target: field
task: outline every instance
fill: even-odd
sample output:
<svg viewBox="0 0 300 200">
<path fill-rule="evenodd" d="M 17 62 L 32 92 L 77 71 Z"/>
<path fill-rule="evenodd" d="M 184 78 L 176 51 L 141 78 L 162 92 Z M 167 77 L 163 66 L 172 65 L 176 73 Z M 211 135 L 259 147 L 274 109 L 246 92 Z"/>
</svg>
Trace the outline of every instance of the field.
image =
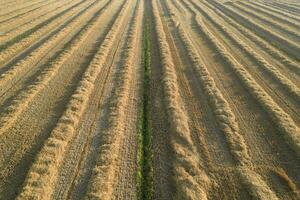
<svg viewBox="0 0 300 200">
<path fill-rule="evenodd" d="M 0 11 L 0 200 L 55 199 L 99 199 L 103 200 L 114 199 L 168 199 L 219 200 L 223 199 L 300 200 L 300 2 L 296 0 L 262 0 L 236 1 L 212 0 L 1 0 Z"/>
</svg>

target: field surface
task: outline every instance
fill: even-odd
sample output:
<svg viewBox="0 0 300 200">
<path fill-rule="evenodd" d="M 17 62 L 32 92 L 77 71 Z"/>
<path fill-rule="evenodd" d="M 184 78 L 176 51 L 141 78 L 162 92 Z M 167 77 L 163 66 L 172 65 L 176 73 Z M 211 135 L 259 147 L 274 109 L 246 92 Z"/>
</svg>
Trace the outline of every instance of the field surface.
<svg viewBox="0 0 300 200">
<path fill-rule="evenodd" d="M 0 0 L 0 200 L 35 200 L 92 199 L 107 200 L 111 199 L 130 200 L 140 199 L 217 200 L 247 199 L 268 200 L 300 200 L 300 2 L 296 0 L 242 0 L 238 1 L 214 0 Z"/>
</svg>

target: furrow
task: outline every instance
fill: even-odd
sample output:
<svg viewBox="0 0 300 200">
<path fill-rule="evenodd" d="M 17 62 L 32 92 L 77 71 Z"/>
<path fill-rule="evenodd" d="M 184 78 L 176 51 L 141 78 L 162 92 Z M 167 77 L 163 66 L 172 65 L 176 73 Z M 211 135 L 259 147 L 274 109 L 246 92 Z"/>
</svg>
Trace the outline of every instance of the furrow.
<svg viewBox="0 0 300 200">
<path fill-rule="evenodd" d="M 287 12 L 292 14 L 295 15 L 300 16 L 299 11 L 300 13 L 300 9 L 296 7 L 294 7 L 290 5 L 279 3 L 273 2 L 275 3 L 271 3 L 269 4 L 268 2 L 268 5 L 273 6 L 283 11 L 283 12 Z"/>
<path fill-rule="evenodd" d="M 4 64 L 6 62 L 21 51 L 34 44 L 35 42 L 40 40 L 44 35 L 48 35 L 52 33 L 57 31 L 58 27 L 62 26 L 77 16 L 79 16 L 83 11 L 89 7 L 89 1 L 80 1 L 80 2 L 70 7 L 41 23 L 21 34 L 17 36 L 5 43 L 0 46 L 0 64 Z"/>
<path fill-rule="evenodd" d="M 252 166 L 251 159 L 248 152 L 248 148 L 245 142 L 243 136 L 239 132 L 239 126 L 236 121 L 235 116 L 232 111 L 228 103 L 220 91 L 217 87 L 212 77 L 198 54 L 196 49 L 193 45 L 188 36 L 180 24 L 177 28 L 181 39 L 185 45 L 188 54 L 194 66 L 197 70 L 199 78 L 211 105 L 214 111 L 214 114 L 218 121 L 220 127 L 227 139 L 231 152 L 235 159 L 239 167 L 238 171 L 241 177 L 245 184 L 249 185 L 251 192 L 256 198 L 261 199 L 277 199 L 276 195 L 272 191 L 256 172 L 254 172 L 248 168 Z M 179 21 L 174 14 L 171 17 L 174 24 L 175 24 Z M 172 7 L 168 6 L 172 14 L 177 12 L 173 11 Z"/>
<path fill-rule="evenodd" d="M 115 37 L 121 26 L 122 18 L 126 10 L 128 10 L 129 4 L 123 4 L 122 8 L 111 29 L 104 39 L 102 44 L 84 73 L 84 74 L 70 100 L 64 113 L 59 120 L 40 152 L 28 173 L 27 177 L 24 183 L 24 186 L 21 193 L 17 199 L 24 199 L 37 198 L 50 199 L 53 192 L 55 182 L 56 182 L 58 171 L 63 159 L 70 140 L 73 138 L 82 116 L 89 102 L 89 99 L 95 87 L 94 84 L 95 80 L 100 72 L 107 57 L 111 46 Z"/>
<path fill-rule="evenodd" d="M 251 4 L 248 2 L 240 2 L 242 1 L 238 2 L 238 3 L 249 9 L 254 10 L 251 12 L 255 12 L 253 11 L 260 13 L 273 19 L 274 20 L 281 21 L 281 23 L 285 24 L 289 24 L 290 26 L 295 28 L 298 29 L 300 28 L 300 23 L 298 23 L 288 19 L 288 18 L 280 16 L 273 12 L 271 12 L 266 9 L 262 9 L 262 8 L 255 5 L 256 4 Z"/>
<path fill-rule="evenodd" d="M 97 6 L 96 1 L 87 7 L 82 10 L 75 16 L 69 20 L 64 23 L 63 26 L 58 27 L 53 34 L 48 36 L 44 42 L 40 44 L 37 48 L 25 55 L 21 60 L 11 66 L 7 65 L 8 69 L 3 72 L 0 76 L 0 84 L 3 86 L 0 90 L 3 95 L 7 90 L 7 85 L 11 85 L 20 80 L 17 80 L 23 77 L 20 75 L 22 75 L 29 71 L 33 69 L 32 65 L 40 58 L 48 52 L 51 48 L 65 37 L 71 31 L 83 21 L 89 15 L 89 11 L 94 11 L 96 8 L 95 3 Z"/>
<path fill-rule="evenodd" d="M 54 0 L 53 2 L 51 1 L 47 1 L 47 3 L 39 6 L 32 9 L 19 14 L 13 16 L 2 20 L 0 20 L 0 25 L 2 25 L 2 23 L 8 22 L 15 19 L 21 18 L 25 15 L 31 14 L 35 12 L 34 11 L 38 10 L 46 6 L 48 6 L 54 3 Z"/>
<path fill-rule="evenodd" d="M 223 12 L 242 24 L 244 26 L 254 31 L 258 35 L 267 40 L 271 43 L 277 46 L 278 48 L 283 50 L 297 59 L 300 60 L 300 57 L 298 53 L 296 53 L 300 51 L 300 46 L 297 44 L 287 39 L 286 39 L 279 35 L 263 27 L 263 26 L 256 23 L 252 20 L 246 17 L 232 9 L 221 4 L 216 1 L 215 1 L 208 2 L 214 5 Z"/>
<path fill-rule="evenodd" d="M 299 64 L 288 57 L 275 48 L 270 44 L 264 41 L 264 40 L 257 36 L 249 30 L 245 28 L 218 10 L 212 6 L 208 4 L 205 4 L 217 14 L 224 19 L 232 26 L 237 29 L 240 33 L 244 34 L 248 38 L 263 49 L 265 51 L 269 53 L 275 59 L 280 61 L 285 66 L 298 75 L 300 75 L 300 68 Z"/>
<path fill-rule="evenodd" d="M 197 7 L 205 16 L 205 17 L 211 21 L 213 25 L 222 31 L 226 37 L 227 37 L 241 49 L 249 56 L 253 59 L 253 61 L 259 65 L 263 70 L 267 72 L 286 89 L 289 93 L 297 99 L 297 101 L 300 101 L 300 89 L 286 77 L 278 70 L 268 62 L 254 50 L 240 39 L 231 31 L 226 27 L 220 23 L 206 11 L 199 6 Z"/>
<path fill-rule="evenodd" d="M 17 12 L 17 15 L 20 10 L 22 13 L 22 10 L 30 8 L 28 9 L 30 9 L 36 5 L 40 5 L 39 4 L 47 2 L 48 1 L 42 0 L 39 1 L 31 4 L 30 5 L 19 8 L 13 8 L 12 10 L 8 10 L 8 11 L 0 15 L 0 18 L 16 14 Z"/>
<path fill-rule="evenodd" d="M 99 18 L 102 10 L 107 7 L 108 4 L 104 4 L 106 5 L 101 6 L 99 10 L 95 13 L 94 17 L 90 19 L 79 33 L 75 35 L 73 39 L 69 42 L 59 56 L 54 60 L 36 77 L 36 81 L 32 84 L 28 85 L 25 89 L 22 90 L 20 94 L 19 94 L 11 100 L 11 104 L 4 108 L 0 115 L 0 134 L 2 134 L 10 128 L 26 108 L 31 101 L 39 92 L 45 88 L 50 80 L 55 76 L 56 76 L 60 68 L 64 63 L 70 57 L 74 51 L 76 51 L 89 35 L 95 26 L 98 18 Z M 77 25 L 75 22 L 74 26 L 67 27 L 64 29 L 73 29 Z M 66 30 L 62 30 L 62 34 L 64 34 Z M 52 42 L 50 39 L 49 41 L 51 44 Z"/>
<path fill-rule="evenodd" d="M 116 85 L 112 93 L 111 101 L 109 104 L 109 114 L 108 118 L 109 124 L 102 133 L 101 138 L 102 144 L 100 145 L 97 159 L 89 185 L 88 193 L 85 199 L 122 199 L 122 196 L 126 195 L 130 196 L 130 194 L 124 194 L 119 190 L 122 184 L 126 184 L 126 180 L 123 180 L 125 174 L 120 167 L 124 165 L 122 165 L 123 143 L 127 140 L 129 136 L 126 132 L 126 127 L 130 128 L 130 122 L 127 118 L 130 111 L 130 94 L 134 86 L 132 81 L 135 75 L 134 74 L 135 70 L 134 68 L 135 56 L 138 42 L 137 38 L 139 33 L 138 31 L 140 27 L 142 18 L 142 3 L 139 1 L 135 6 L 135 12 L 133 20 L 129 29 L 128 39 L 125 45 L 124 62 L 119 72 L 117 72 Z M 128 183 L 130 183 L 131 179 L 127 179 Z M 129 111 L 125 110 L 129 109 Z"/>
<path fill-rule="evenodd" d="M 299 129 L 289 115 L 284 112 L 273 100 L 255 81 L 251 76 L 226 50 L 207 28 L 200 17 L 196 16 L 197 25 L 200 29 L 214 46 L 219 54 L 233 70 L 242 83 L 253 96 L 260 104 L 265 111 L 266 111 L 282 134 L 283 138 L 285 138 L 290 147 L 293 148 L 298 156 L 300 152 L 300 140 Z"/>
<path fill-rule="evenodd" d="M 174 156 L 172 165 L 174 176 L 173 181 L 174 179 L 176 190 L 175 199 L 207 199 L 207 190 L 210 184 L 210 180 L 200 163 L 192 138 L 188 123 L 188 118 L 183 109 L 182 100 L 179 91 L 176 72 L 169 45 L 167 42 L 165 33 L 163 27 L 162 19 L 160 17 L 159 11 L 157 6 L 157 2 L 154 0 L 152 2 L 152 9 L 154 17 L 156 34 L 157 34 L 160 54 L 163 70 L 163 84 L 165 96 L 165 102 L 167 106 L 167 114 L 171 132 L 170 136 L 172 149 Z"/>
<path fill-rule="evenodd" d="M 111 52 L 104 65 L 104 67 L 95 81 L 95 85 L 97 86 L 97 90 L 95 90 L 90 98 L 89 105 L 83 116 L 75 137 L 70 142 L 70 146 L 67 151 L 58 175 L 59 177 L 52 197 L 55 199 L 83 199 L 86 193 L 88 182 L 90 179 L 94 165 L 98 154 L 97 151 L 102 141 L 102 129 L 107 126 L 107 111 L 109 106 L 104 106 L 109 104 L 113 95 L 112 88 L 114 83 L 113 79 L 119 69 L 119 66 L 123 65 L 123 59 L 126 40 L 122 39 L 128 36 L 128 23 L 123 23 L 121 30 L 117 35 L 118 40 L 115 43 L 110 50 Z M 127 166 L 131 163 L 135 163 L 134 152 L 136 149 L 134 145 L 135 141 L 131 136 L 135 136 L 134 130 L 127 134 L 127 129 L 130 129 L 129 122 L 135 118 L 133 117 L 129 117 L 128 124 L 124 133 L 126 140 L 130 138 L 130 145 L 125 145 L 126 150 L 132 148 L 131 154 L 126 156 L 124 154 L 121 158 L 125 160 L 126 164 L 126 168 L 121 169 L 131 174 L 126 183 L 128 187 L 135 186 L 131 182 L 135 180 L 134 175 L 135 169 L 133 165 L 130 169 Z M 127 186 L 124 186 L 124 190 L 119 191 L 125 193 L 129 196 L 136 194 L 133 190 L 126 190 Z M 131 18 L 132 13 L 130 13 L 124 17 L 127 19 Z M 135 107 L 135 103 L 131 102 L 130 106 Z M 119 13 L 114 13 L 113 20 Z M 105 32 L 109 31 L 111 27 L 107 27 Z M 130 98 L 136 98 L 133 94 Z M 118 181 L 116 182 L 122 185 L 122 182 Z M 128 112 L 132 110 L 128 108 Z M 114 22 L 111 19 L 111 24 Z M 95 45 L 97 46 L 101 43 Z"/>
<path fill-rule="evenodd" d="M 258 2 L 256 2 L 250 1 L 252 2 L 248 2 L 251 4 L 264 9 L 265 10 L 267 10 L 271 12 L 271 13 L 275 13 L 279 15 L 280 16 L 285 17 L 285 18 L 294 20 L 295 22 L 299 22 L 300 18 L 294 15 L 292 15 L 286 12 L 283 12 L 274 8 L 271 7 Z"/>
<path fill-rule="evenodd" d="M 299 31 L 296 31 L 292 29 L 288 26 L 280 24 L 277 22 L 273 20 L 268 17 L 264 17 L 257 13 L 258 12 L 249 11 L 248 12 L 249 8 L 245 8 L 242 4 L 237 4 L 233 3 L 226 6 L 229 7 L 242 15 L 246 17 L 250 17 L 249 16 L 252 18 L 253 22 L 257 21 L 259 25 L 263 26 L 269 27 L 265 25 L 269 25 L 270 29 L 274 29 L 269 31 L 275 31 L 277 30 L 281 32 L 282 37 L 284 37 L 283 34 L 285 34 L 287 38 L 288 39 L 293 40 L 299 42 L 300 36 Z"/>
<path fill-rule="evenodd" d="M 4 43 L 8 41 L 14 37 L 14 36 L 19 35 L 24 32 L 30 29 L 40 23 L 50 18 L 60 12 L 61 12 L 70 5 L 74 4 L 77 2 L 73 0 L 69 0 L 65 2 L 60 2 L 54 3 L 49 6 L 45 7 L 45 9 L 39 9 L 39 13 L 30 14 L 25 17 L 18 18 L 16 19 L 0 25 L 0 30 L 2 30 L 2 36 L 0 36 L 0 42 Z"/>
</svg>

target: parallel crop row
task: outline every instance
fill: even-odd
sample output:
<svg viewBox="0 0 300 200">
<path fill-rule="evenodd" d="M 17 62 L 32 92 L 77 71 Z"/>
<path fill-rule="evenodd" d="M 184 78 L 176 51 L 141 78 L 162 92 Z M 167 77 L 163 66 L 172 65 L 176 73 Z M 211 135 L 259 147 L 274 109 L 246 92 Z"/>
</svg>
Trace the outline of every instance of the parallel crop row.
<svg viewBox="0 0 300 200">
<path fill-rule="evenodd" d="M 18 19 L 22 18 L 24 15 L 33 14 L 34 12 L 35 11 L 41 9 L 43 7 L 48 7 L 46 6 L 50 5 L 54 3 L 52 1 L 48 1 L 47 3 L 34 8 L 30 10 L 26 11 L 22 13 L 20 13 L 11 17 L 5 19 L 0 21 L 1 26 L 3 24 L 1 23 L 12 21 L 10 20 Z"/>
<path fill-rule="evenodd" d="M 241 40 L 231 31 L 226 27 L 220 23 L 218 22 L 219 21 L 203 9 L 200 7 L 198 7 L 205 16 L 217 27 L 232 41 L 236 44 L 258 64 L 266 71 L 275 79 L 286 89 L 300 101 L 300 91 L 298 87 L 287 78 L 280 73 L 275 67 L 270 64 L 261 56 L 256 52 L 249 46 Z"/>
<path fill-rule="evenodd" d="M 218 7 L 225 13 L 239 21 L 245 26 L 259 34 L 259 35 L 273 44 L 275 44 L 280 48 L 284 50 L 288 53 L 294 56 L 295 58 L 300 59 L 300 55 L 296 52 L 300 52 L 300 46 L 289 40 L 288 40 L 277 34 L 256 23 L 252 20 L 246 17 L 232 9 L 221 4 L 216 1 L 212 1 L 211 3 L 212 3 Z"/>
<path fill-rule="evenodd" d="M 79 16 L 71 20 L 66 22 L 66 26 L 61 29 L 59 29 L 59 32 L 49 38 L 36 49 L 24 58 L 14 65 L 9 68 L 8 70 L 1 74 L 0 79 L 0 84 L 3 86 L 13 79 L 14 78 L 18 77 L 28 70 L 32 70 L 32 63 L 33 63 L 39 58 L 47 52 L 53 45 L 62 40 L 62 38 L 66 37 L 67 34 L 73 30 L 84 20 L 86 20 L 86 18 L 89 14 L 89 12 L 94 12 L 96 8 L 97 10 L 97 5 L 91 7 L 86 10 L 82 10 L 82 13 L 79 13 Z"/>
<path fill-rule="evenodd" d="M 250 158 L 247 149 L 246 145 L 242 136 L 239 132 L 239 128 L 234 115 L 228 103 L 216 85 L 206 66 L 203 62 L 199 55 L 197 49 L 193 45 L 182 25 L 177 26 L 180 38 L 185 46 L 188 55 L 198 73 L 198 76 L 201 81 L 202 86 L 213 109 L 218 122 L 221 129 L 225 134 L 231 147 L 232 153 L 236 159 L 237 163 L 244 165 L 248 163 Z M 178 21 L 173 14 L 171 18 L 175 25 Z M 171 13 L 177 13 L 172 8 L 170 4 L 168 7 Z"/>
<path fill-rule="evenodd" d="M 93 4 L 85 3 L 85 1 L 82 1 L 78 3 L 58 14 L 37 25 L 31 29 L 19 35 L 0 46 L 0 63 L 2 63 L 6 61 L 14 56 L 20 51 L 26 48 L 32 44 L 44 35 L 50 32 L 54 29 L 54 33 L 57 29 L 56 27 L 62 23 L 63 25 L 61 26 L 63 26 L 73 19 L 80 15 L 80 14 L 90 6 Z M 81 4 L 85 6 L 82 8 Z M 87 4 L 88 6 L 85 5 Z"/>
<path fill-rule="evenodd" d="M 163 83 L 165 95 L 165 104 L 167 107 L 168 120 L 171 127 L 170 131 L 171 144 L 174 155 L 172 166 L 173 168 L 174 178 L 176 189 L 176 193 L 175 195 L 177 199 L 207 199 L 206 188 L 210 186 L 210 181 L 200 163 L 192 138 L 188 123 L 188 117 L 184 111 L 178 85 L 176 71 L 174 66 L 170 48 L 164 30 L 162 21 L 160 17 L 156 0 L 152 0 L 152 9 L 154 17 L 156 33 L 157 35 L 163 71 Z"/>
<path fill-rule="evenodd" d="M 21 4 L 21 8 L 15 7 L 11 8 L 13 9 L 8 9 L 6 12 L 2 13 L 1 13 L 0 17 L 4 17 L 8 16 L 13 15 L 21 11 L 22 13 L 22 10 L 25 10 L 29 8 L 29 9 L 35 6 L 36 5 L 37 5 L 47 2 L 46 0 L 42 0 L 32 3 L 30 1 L 30 5 L 23 6 L 23 4 Z"/>
<path fill-rule="evenodd" d="M 264 9 L 265 10 L 267 10 L 273 13 L 277 13 L 277 14 L 285 17 L 286 18 L 291 19 L 295 21 L 299 21 L 300 19 L 300 18 L 294 15 L 290 14 L 286 12 L 284 12 L 275 8 L 273 8 L 270 6 L 268 6 L 264 4 L 257 2 L 255 2 L 251 1 L 251 4 Z"/>
<path fill-rule="evenodd" d="M 299 129 L 290 116 L 283 111 L 264 90 L 260 87 L 246 70 L 236 61 L 234 57 L 228 53 L 224 47 L 208 29 L 202 21 L 200 17 L 196 17 L 197 24 L 200 29 L 206 36 L 212 44 L 216 49 L 219 54 L 224 60 L 232 69 L 243 84 L 247 89 L 255 98 L 261 105 L 263 109 L 267 112 L 273 121 L 277 126 L 282 134 L 282 136 L 286 139 L 288 144 L 293 148 L 298 156 L 300 153 L 300 134 Z"/>
<path fill-rule="evenodd" d="M 258 13 L 249 11 L 241 5 L 239 4 L 233 4 L 231 7 L 239 10 L 247 14 L 252 17 L 257 19 L 267 24 L 269 24 L 273 27 L 278 29 L 279 30 L 295 37 L 298 39 L 300 39 L 300 35 L 298 30 L 298 32 L 290 29 L 289 27 L 283 26 L 275 21 L 262 16 L 259 14 Z"/>
<path fill-rule="evenodd" d="M 261 13 L 274 19 L 275 20 L 277 20 L 283 22 L 284 24 L 288 24 L 293 27 L 296 28 L 300 28 L 300 24 L 292 21 L 285 17 L 283 17 L 267 10 L 257 6 L 255 4 L 251 4 L 247 2 L 248 3 L 244 2 L 238 2 L 243 5 L 247 8 L 249 8 L 253 10 L 254 11 Z"/>
<path fill-rule="evenodd" d="M 103 200 L 107 199 L 111 199 L 116 181 L 116 173 L 118 170 L 118 162 L 120 155 L 120 144 L 124 138 L 124 133 L 126 125 L 126 111 L 129 107 L 130 93 L 132 86 L 131 80 L 133 76 L 135 56 L 138 48 L 138 36 L 142 20 L 142 10 L 143 4 L 140 0 L 129 31 L 128 39 L 126 43 L 125 56 L 123 65 L 118 74 L 116 86 L 113 92 L 112 102 L 110 102 L 110 112 L 108 128 L 102 133 L 102 143 L 96 165 L 93 170 L 93 174 L 89 184 L 89 191 L 87 195 L 87 199 L 99 199 Z"/>
<path fill-rule="evenodd" d="M 59 56 L 54 60 L 50 64 L 46 69 L 42 71 L 40 75 L 36 79 L 37 81 L 29 86 L 21 92 L 22 93 L 12 100 L 10 105 L 6 107 L 4 111 L 0 115 L 0 134 L 3 134 L 6 130 L 10 128 L 18 118 L 21 113 L 26 109 L 28 105 L 35 96 L 42 90 L 46 87 L 48 82 L 56 75 L 60 68 L 67 59 L 71 56 L 73 52 L 77 50 L 93 29 L 92 29 L 96 23 L 97 19 L 99 16 L 100 12 L 107 4 L 99 8 L 98 14 L 94 15 L 94 17 L 90 19 L 87 23 L 79 33 L 78 37 L 75 35 L 71 41 Z M 59 38 L 64 35 L 78 25 L 74 22 L 64 29 L 62 31 L 59 35 L 55 36 Z M 27 62 L 23 62 L 24 65 L 18 65 L 18 68 L 15 68 L 15 71 L 21 69 L 25 68 L 27 66 L 31 66 Z M 50 44 L 54 41 L 51 39 L 44 45 Z M 15 76 L 17 72 L 11 73 L 10 77 Z M 0 79 L 0 84 L 4 85 L 3 79 Z"/>
<path fill-rule="evenodd" d="M 283 63 L 286 67 L 288 67 L 292 70 L 297 74 L 300 75 L 300 66 L 296 63 L 284 55 L 276 49 L 259 37 L 231 19 L 218 10 L 213 7 L 209 7 L 216 13 L 223 18 L 227 22 L 238 30 L 248 38 L 252 40 L 255 44 L 259 45 L 260 47 L 271 55 L 276 59 Z"/>
<path fill-rule="evenodd" d="M 53 192 L 55 181 L 56 181 L 60 166 L 62 162 L 70 140 L 74 137 L 77 128 L 89 102 L 89 99 L 95 87 L 94 82 L 104 66 L 105 61 L 113 44 L 113 42 L 121 26 L 120 16 L 124 16 L 121 14 L 129 7 L 124 1 L 122 5 L 122 10 L 119 10 L 120 12 L 111 29 L 105 38 L 103 42 L 84 74 L 69 102 L 65 111 L 56 126 L 52 131 L 50 136 L 45 143 L 43 147 L 29 171 L 20 195 L 19 195 L 18 199 L 50 199 Z"/>
<path fill-rule="evenodd" d="M 0 37 L 0 43 L 4 43 L 17 36 L 18 35 L 20 35 L 38 24 L 54 16 L 67 8 L 77 3 L 78 2 L 74 2 L 71 0 L 72 1 L 67 1 L 63 3 L 58 4 L 58 5 L 54 4 L 55 6 L 52 5 L 54 8 L 50 10 L 41 10 L 41 14 L 38 16 L 34 15 L 36 16 L 33 18 L 32 17 L 33 14 L 29 15 L 26 17 L 18 18 L 18 20 L 9 21 L 5 23 L 1 24 L 0 28 L 5 27 L 7 27 Z M 10 27 L 10 29 L 7 28 L 8 27 Z"/>
<path fill-rule="evenodd" d="M 197 71 L 202 84 L 202 86 L 208 98 L 210 103 L 218 122 L 219 126 L 225 135 L 229 144 L 229 147 L 238 165 L 238 169 L 239 175 L 243 181 L 250 189 L 252 195 L 259 199 L 264 199 L 264 198 L 277 200 L 276 196 L 258 174 L 248 168 L 252 165 L 251 161 L 246 144 L 243 137 L 239 132 L 239 128 L 234 115 L 228 103 L 220 91 L 217 87 L 207 68 L 201 59 L 196 49 L 193 45 L 185 31 L 183 27 L 180 24 L 177 28 L 181 39 L 186 47 L 187 53 Z M 178 20 L 172 14 L 171 17 L 175 25 Z M 168 6 L 172 13 L 176 13 L 176 11 L 172 11 L 172 7 Z"/>
</svg>

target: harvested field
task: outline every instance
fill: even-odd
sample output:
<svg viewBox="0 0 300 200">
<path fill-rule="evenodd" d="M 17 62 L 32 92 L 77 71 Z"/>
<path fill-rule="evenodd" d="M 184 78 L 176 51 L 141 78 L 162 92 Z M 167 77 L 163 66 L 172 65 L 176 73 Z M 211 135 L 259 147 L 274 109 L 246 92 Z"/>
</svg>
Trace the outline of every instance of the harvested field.
<svg viewBox="0 0 300 200">
<path fill-rule="evenodd" d="M 111 199 L 148 200 L 174 199 L 183 200 L 255 199 L 262 200 L 300 200 L 300 3 L 296 0 L 257 0 L 239 1 L 215 0 L 2 0 L 0 6 L 0 200 L 35 200 L 92 199 L 107 200 Z"/>
</svg>

